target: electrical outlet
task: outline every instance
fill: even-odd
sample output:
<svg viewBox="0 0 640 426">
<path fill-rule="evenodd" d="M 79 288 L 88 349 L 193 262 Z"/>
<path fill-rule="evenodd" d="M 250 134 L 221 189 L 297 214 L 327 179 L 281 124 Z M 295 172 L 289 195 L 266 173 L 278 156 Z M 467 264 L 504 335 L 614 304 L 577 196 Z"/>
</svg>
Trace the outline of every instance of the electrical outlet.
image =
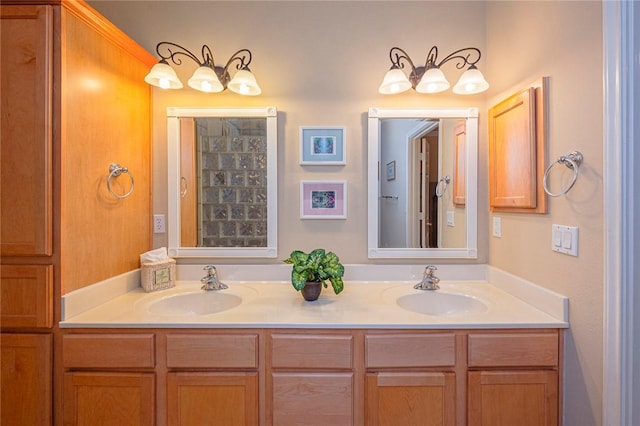
<svg viewBox="0 0 640 426">
<path fill-rule="evenodd" d="M 493 236 L 499 238 L 503 237 L 502 236 L 502 230 L 501 217 L 494 217 L 493 220 Z"/>
<path fill-rule="evenodd" d="M 447 226 L 452 227 L 456 226 L 455 225 L 455 216 L 453 211 L 447 211 L 446 214 L 447 222 Z"/>
<path fill-rule="evenodd" d="M 154 214 L 153 219 L 153 225 L 154 233 L 164 233 L 166 232 L 165 223 L 165 215 L 161 214 Z"/>
</svg>

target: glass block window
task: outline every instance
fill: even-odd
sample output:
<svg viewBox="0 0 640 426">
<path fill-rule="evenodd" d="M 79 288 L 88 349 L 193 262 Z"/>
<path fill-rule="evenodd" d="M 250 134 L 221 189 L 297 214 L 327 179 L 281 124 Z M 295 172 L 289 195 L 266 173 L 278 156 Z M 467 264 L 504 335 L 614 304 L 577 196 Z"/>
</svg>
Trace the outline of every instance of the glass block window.
<svg viewBox="0 0 640 426">
<path fill-rule="evenodd" d="M 266 118 L 196 118 L 196 138 L 199 188 L 201 189 L 198 199 L 198 245 L 208 247 L 267 247 L 267 169 Z"/>
</svg>

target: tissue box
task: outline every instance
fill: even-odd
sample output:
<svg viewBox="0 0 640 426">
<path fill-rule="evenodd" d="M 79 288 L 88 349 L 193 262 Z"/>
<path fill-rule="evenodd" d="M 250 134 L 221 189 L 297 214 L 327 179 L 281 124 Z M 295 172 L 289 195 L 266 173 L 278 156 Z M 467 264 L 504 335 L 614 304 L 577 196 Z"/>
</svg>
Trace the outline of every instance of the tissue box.
<svg viewBox="0 0 640 426">
<path fill-rule="evenodd" d="M 164 260 L 155 262 L 141 263 L 141 285 L 146 292 L 150 292 L 158 290 L 167 289 L 175 286 L 175 271 L 176 263 L 174 259 L 168 258 Z"/>
</svg>

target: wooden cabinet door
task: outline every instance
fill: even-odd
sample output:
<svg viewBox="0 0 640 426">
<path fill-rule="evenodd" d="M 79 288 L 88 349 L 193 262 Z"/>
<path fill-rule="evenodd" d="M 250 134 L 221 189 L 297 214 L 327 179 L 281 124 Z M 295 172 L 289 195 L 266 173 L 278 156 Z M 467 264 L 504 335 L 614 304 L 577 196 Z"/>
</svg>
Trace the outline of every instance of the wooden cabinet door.
<svg viewBox="0 0 640 426">
<path fill-rule="evenodd" d="M 535 112 L 535 88 L 530 88 L 513 96 L 493 107 L 489 111 L 489 172 L 490 206 L 495 207 L 526 208 L 535 208 L 537 200 L 537 172 Z"/>
<path fill-rule="evenodd" d="M 258 374 L 253 372 L 241 373 L 174 372 L 167 375 L 167 412 L 169 425 L 194 426 L 204 425 L 217 426 L 253 426 L 258 424 Z"/>
<path fill-rule="evenodd" d="M 2 220 L 0 224 L 0 253 L 4 256 L 52 255 L 52 89 L 52 6 L 4 6 L 0 8 L 1 23 L 0 28 L 1 51 L 0 66 L 1 110 L 0 129 L 0 200 Z"/>
<path fill-rule="evenodd" d="M 513 425 L 524 426 L 558 426 L 558 372 L 550 370 L 542 371 L 477 371 L 468 373 L 468 426 L 475 426 Z"/>
<path fill-rule="evenodd" d="M 50 334 L 10 334 L 2 333 L 0 337 L 1 381 L 0 392 L 1 397 L 0 424 L 5 425 L 52 425 L 52 338 Z"/>
<path fill-rule="evenodd" d="M 275 426 L 286 425 L 344 426 L 353 425 L 354 402 L 353 374 L 349 372 L 340 373 L 322 372 L 285 372 L 272 374 L 272 404 L 273 416 L 271 424 Z"/>
<path fill-rule="evenodd" d="M 53 324 L 53 265 L 1 265 L 0 270 L 0 323 L 3 329 L 12 328 L 51 328 Z"/>
<path fill-rule="evenodd" d="M 394 426 L 398 425 L 409 426 L 425 425 L 442 426 L 455 426 L 456 395 L 455 390 L 455 373 L 431 372 L 380 372 L 366 374 L 366 425 L 371 426 Z"/>
<path fill-rule="evenodd" d="M 155 424 L 155 377 L 153 373 L 78 372 L 69 372 L 64 375 L 63 415 L 64 425 L 92 426 L 97 425 L 140 426 Z"/>
<path fill-rule="evenodd" d="M 198 247 L 198 229 L 197 206 L 198 202 L 196 188 L 197 187 L 196 160 L 195 122 L 193 118 L 183 118 L 179 118 L 180 132 L 180 198 L 181 202 L 180 209 L 180 246 L 187 247 Z"/>
</svg>

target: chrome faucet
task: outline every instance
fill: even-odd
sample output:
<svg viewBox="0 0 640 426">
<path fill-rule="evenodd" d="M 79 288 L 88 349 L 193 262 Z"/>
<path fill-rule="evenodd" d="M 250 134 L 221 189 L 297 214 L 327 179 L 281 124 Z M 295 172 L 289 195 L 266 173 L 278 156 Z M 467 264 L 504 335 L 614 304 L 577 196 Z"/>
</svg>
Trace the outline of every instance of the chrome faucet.
<svg viewBox="0 0 640 426">
<path fill-rule="evenodd" d="M 228 287 L 227 285 L 219 281 L 217 275 L 217 271 L 215 267 L 211 265 L 208 265 L 203 268 L 208 274 L 200 280 L 204 284 L 200 289 L 207 291 L 227 289 Z"/>
<path fill-rule="evenodd" d="M 440 279 L 433 274 L 438 268 L 434 265 L 428 265 L 425 269 L 422 281 L 413 286 L 415 289 L 424 290 L 437 290 L 440 288 L 438 284 Z"/>
</svg>

